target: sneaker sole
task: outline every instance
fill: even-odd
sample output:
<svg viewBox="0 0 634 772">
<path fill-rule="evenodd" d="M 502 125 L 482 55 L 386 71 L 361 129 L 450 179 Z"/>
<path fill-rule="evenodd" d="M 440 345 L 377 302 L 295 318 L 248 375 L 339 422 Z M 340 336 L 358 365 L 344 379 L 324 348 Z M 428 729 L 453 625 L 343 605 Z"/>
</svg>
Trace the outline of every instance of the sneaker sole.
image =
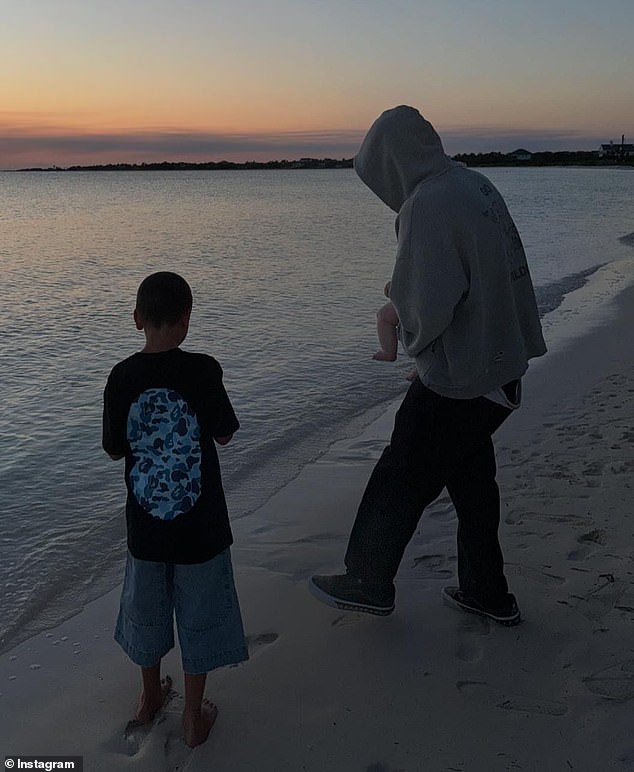
<svg viewBox="0 0 634 772">
<path fill-rule="evenodd" d="M 367 604 L 360 604 L 339 599 L 327 593 L 317 586 L 311 579 L 308 583 L 309 590 L 314 597 L 321 602 L 331 607 L 347 611 L 354 611 L 372 614 L 379 616 L 385 616 L 389 615 L 394 611 L 395 605 L 388 607 L 375 606 Z"/>
<path fill-rule="evenodd" d="M 500 617 L 488 612 L 463 604 L 450 595 L 444 588 L 441 594 L 441 596 L 444 603 L 452 608 L 485 617 L 503 626 L 510 627 L 518 625 L 521 621 L 521 616 L 520 612 L 511 617 Z"/>
</svg>

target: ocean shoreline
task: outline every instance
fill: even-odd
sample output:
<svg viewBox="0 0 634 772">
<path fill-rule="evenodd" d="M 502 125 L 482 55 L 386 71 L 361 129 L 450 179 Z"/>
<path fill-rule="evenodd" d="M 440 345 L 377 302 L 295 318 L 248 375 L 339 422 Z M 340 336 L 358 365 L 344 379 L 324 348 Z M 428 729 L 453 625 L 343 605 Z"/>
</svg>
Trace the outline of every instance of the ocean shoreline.
<svg viewBox="0 0 634 772">
<path fill-rule="evenodd" d="M 572 279 L 581 278 L 582 284 L 574 283 L 573 289 L 562 297 L 559 305 L 547 312 L 542 320 L 550 354 L 572 345 L 599 325 L 608 323 L 618 311 L 618 296 L 630 283 L 634 283 L 634 258 L 626 257 L 579 273 Z M 319 441 L 319 437 L 311 435 L 310 440 L 315 446 L 312 453 L 283 477 L 270 493 L 244 511 L 230 517 L 235 528 L 238 523 L 241 530 L 248 532 L 253 516 L 286 486 L 298 477 L 306 466 L 319 460 L 335 443 L 352 439 L 400 402 L 407 388 L 407 384 L 403 376 L 402 390 L 396 397 L 391 396 L 359 411 L 341 424 L 321 434 L 325 443 Z M 49 622 L 34 617 L 24 622 L 21 631 L 13 632 L 1 649 L 2 656 L 30 638 L 54 629 L 81 612 L 88 605 L 95 602 L 118 586 L 120 571 L 116 567 L 97 579 L 98 588 L 88 588 L 82 601 L 76 598 L 73 608 L 64 608 L 57 604 L 58 618 Z M 549 354 L 531 362 L 530 371 L 548 364 Z M 124 564 L 124 544 L 122 540 L 119 568 Z M 123 504 L 118 516 L 123 524 Z M 398 360 L 405 361 L 402 353 Z M 231 503 L 231 490 L 227 496 Z M 260 470 L 256 473 L 262 475 L 264 471 Z"/>
<path fill-rule="evenodd" d="M 634 761 L 634 747 L 628 729 L 634 697 L 634 653 L 628 640 L 634 596 L 631 558 L 634 541 L 628 510 L 631 499 L 631 433 L 634 386 L 634 355 L 628 341 L 634 318 L 634 285 L 624 269 L 620 277 L 604 273 L 585 297 L 588 304 L 619 281 L 623 286 L 599 313 L 591 313 L 583 335 L 558 345 L 525 375 L 524 405 L 501 429 L 496 440 L 503 509 L 501 532 L 509 579 L 523 611 L 524 623 L 511 631 L 441 606 L 439 588 L 453 580 L 455 568 L 455 516 L 445 496 L 426 512 L 397 576 L 397 611 L 385 620 L 329 609 L 310 598 L 304 582 L 311 573 L 340 567 L 355 509 L 369 473 L 389 435 L 397 399 L 358 435 L 337 441 L 257 511 L 251 525 L 241 520 L 235 527 L 234 565 L 251 655 L 250 663 L 211 674 L 207 693 L 219 704 L 221 717 L 208 743 L 191 753 L 178 738 L 182 691 L 177 649 L 166 657 L 165 666 L 175 679 L 173 698 L 160 720 L 140 735 L 124 741 L 123 729 L 136 701 L 138 673 L 111 639 L 119 592 L 117 587 L 56 628 L 28 640 L 0 657 L 0 699 L 5 717 L 1 739 L 7 753 L 83 755 L 89 770 L 221 769 L 226 772 L 250 769 L 348 772 L 352 769 L 405 770 L 463 768 L 473 772 L 503 772 L 511 768 L 592 772 L 597 769 L 627 770 Z M 560 312 L 560 322 L 579 329 L 572 294 Z M 456 715 L 466 730 L 456 736 Z"/>
</svg>

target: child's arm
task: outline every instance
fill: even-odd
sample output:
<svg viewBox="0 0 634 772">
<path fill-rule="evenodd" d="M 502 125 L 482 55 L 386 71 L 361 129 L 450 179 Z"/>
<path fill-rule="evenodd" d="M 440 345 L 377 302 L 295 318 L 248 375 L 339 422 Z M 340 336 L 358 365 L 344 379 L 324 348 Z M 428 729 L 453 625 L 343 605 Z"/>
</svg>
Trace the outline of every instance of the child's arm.
<svg viewBox="0 0 634 772">
<path fill-rule="evenodd" d="M 224 386 L 222 378 L 223 374 L 221 366 L 215 359 L 209 357 L 207 360 L 209 368 L 208 375 L 210 383 L 211 418 L 210 425 L 210 432 L 218 445 L 224 446 L 229 443 L 240 426 Z"/>
<path fill-rule="evenodd" d="M 113 397 L 111 383 L 109 377 L 104 393 L 104 400 L 102 424 L 102 446 L 104 450 L 111 459 L 117 461 L 125 457 L 123 450 L 125 439 L 123 424 L 116 405 L 116 401 Z"/>
</svg>

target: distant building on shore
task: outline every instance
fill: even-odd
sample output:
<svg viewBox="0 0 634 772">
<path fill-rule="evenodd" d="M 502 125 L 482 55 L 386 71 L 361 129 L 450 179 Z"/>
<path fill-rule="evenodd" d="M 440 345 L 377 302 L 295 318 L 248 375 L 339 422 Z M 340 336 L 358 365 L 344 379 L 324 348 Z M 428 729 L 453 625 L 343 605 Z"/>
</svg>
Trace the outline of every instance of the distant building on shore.
<svg viewBox="0 0 634 772">
<path fill-rule="evenodd" d="M 512 160 L 521 162 L 524 161 L 530 161 L 534 155 L 530 151 L 520 148 L 509 154 L 509 156 Z"/>
<path fill-rule="evenodd" d="M 607 159 L 618 160 L 622 160 L 634 158 L 634 144 L 626 144 L 624 135 L 623 134 L 620 143 L 615 143 L 611 141 L 607 144 L 602 144 L 598 152 L 599 157 Z"/>
</svg>

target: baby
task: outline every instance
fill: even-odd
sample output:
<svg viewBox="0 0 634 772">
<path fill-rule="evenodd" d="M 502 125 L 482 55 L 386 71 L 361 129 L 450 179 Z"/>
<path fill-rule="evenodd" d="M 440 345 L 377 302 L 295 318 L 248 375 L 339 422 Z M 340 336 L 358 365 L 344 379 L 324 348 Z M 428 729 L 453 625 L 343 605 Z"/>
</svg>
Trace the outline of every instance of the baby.
<svg viewBox="0 0 634 772">
<path fill-rule="evenodd" d="M 398 338 L 397 328 L 399 324 L 399 317 L 393 304 L 390 301 L 380 308 L 377 314 L 377 333 L 381 349 L 373 355 L 373 360 L 394 362 L 397 358 Z M 389 281 L 385 284 L 384 293 L 389 300 L 390 294 L 391 282 Z"/>
</svg>

